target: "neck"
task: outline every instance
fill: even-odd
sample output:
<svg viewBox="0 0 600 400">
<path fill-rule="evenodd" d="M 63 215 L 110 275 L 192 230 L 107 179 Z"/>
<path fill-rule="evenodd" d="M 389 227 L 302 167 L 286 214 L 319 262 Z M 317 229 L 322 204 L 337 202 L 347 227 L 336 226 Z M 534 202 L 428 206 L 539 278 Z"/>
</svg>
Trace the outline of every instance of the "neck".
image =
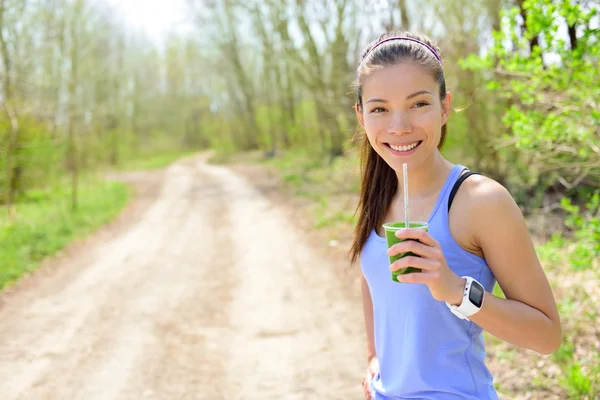
<svg viewBox="0 0 600 400">
<path fill-rule="evenodd" d="M 431 157 L 418 166 L 408 168 L 408 191 L 411 198 L 425 198 L 437 193 L 447 176 L 453 165 L 443 157 L 439 151 L 435 151 Z M 398 190 L 397 195 L 403 195 L 403 171 L 399 169 L 396 173 L 398 180 Z"/>
</svg>

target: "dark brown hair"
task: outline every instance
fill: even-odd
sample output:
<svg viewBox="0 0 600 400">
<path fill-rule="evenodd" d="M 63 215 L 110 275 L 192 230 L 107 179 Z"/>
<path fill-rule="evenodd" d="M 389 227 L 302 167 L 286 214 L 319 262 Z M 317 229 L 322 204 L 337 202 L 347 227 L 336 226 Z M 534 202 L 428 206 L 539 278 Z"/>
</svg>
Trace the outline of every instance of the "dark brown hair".
<svg viewBox="0 0 600 400">
<path fill-rule="evenodd" d="M 356 262 L 372 230 L 380 224 L 385 216 L 397 191 L 398 182 L 396 173 L 379 155 L 370 144 L 364 132 L 358 130 L 354 139 L 359 142 L 361 157 L 361 179 L 360 198 L 356 211 L 358 218 L 353 242 L 350 252 L 352 264 Z M 362 55 L 357 68 L 355 86 L 357 95 L 356 106 L 359 111 L 363 109 L 361 79 L 376 68 L 391 66 L 404 61 L 411 61 L 423 66 L 429 72 L 439 84 L 441 102 L 446 98 L 446 87 L 443 67 L 432 51 L 422 44 L 407 40 L 390 40 L 373 48 L 379 41 L 392 37 L 409 37 L 425 43 L 435 50 L 439 56 L 440 51 L 436 44 L 425 35 L 411 32 L 390 32 L 381 36 L 367 46 Z M 443 125 L 438 149 L 442 149 L 446 136 L 447 126 Z"/>
</svg>

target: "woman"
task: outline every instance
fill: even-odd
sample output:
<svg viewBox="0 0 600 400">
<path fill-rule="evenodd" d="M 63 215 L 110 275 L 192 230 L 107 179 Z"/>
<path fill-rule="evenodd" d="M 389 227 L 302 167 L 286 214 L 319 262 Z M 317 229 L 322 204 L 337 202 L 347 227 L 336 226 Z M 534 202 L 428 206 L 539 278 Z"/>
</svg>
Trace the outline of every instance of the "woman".
<svg viewBox="0 0 600 400">
<path fill-rule="evenodd" d="M 466 168 L 445 159 L 440 152 L 445 138 L 452 97 L 446 90 L 442 61 L 438 47 L 426 36 L 405 32 L 384 35 L 366 49 L 357 68 L 357 92 L 356 115 L 363 129 L 362 180 L 355 239 L 351 251 L 353 262 L 361 258 L 363 304 L 368 345 L 368 368 L 363 381 L 365 396 L 370 399 L 488 400 L 498 398 L 491 375 L 484 362 L 485 356 L 483 330 L 509 343 L 547 355 L 560 347 L 562 334 L 559 316 L 551 288 L 538 259 L 522 214 L 507 190 L 492 179 L 468 172 Z M 422 229 L 402 229 L 395 236 L 407 240 L 388 248 L 382 223 L 404 220 L 403 181 L 402 164 L 407 162 L 411 221 L 429 222 L 429 232 Z M 421 272 L 399 275 L 399 282 L 392 281 L 390 272 L 408 267 L 420 268 Z M 409 251 L 417 255 L 403 258 L 390 265 L 387 257 Z M 505 294 L 505 299 L 494 296 L 492 292 L 496 280 Z"/>
</svg>

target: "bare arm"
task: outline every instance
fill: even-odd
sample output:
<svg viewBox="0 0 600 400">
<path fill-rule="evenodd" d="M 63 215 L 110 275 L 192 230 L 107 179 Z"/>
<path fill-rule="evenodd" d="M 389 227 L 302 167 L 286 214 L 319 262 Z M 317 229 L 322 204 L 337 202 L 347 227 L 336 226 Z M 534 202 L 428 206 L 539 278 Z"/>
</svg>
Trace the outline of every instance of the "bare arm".
<svg viewBox="0 0 600 400">
<path fill-rule="evenodd" d="M 372 359 L 376 357 L 376 353 L 374 341 L 374 332 L 373 311 L 373 307 L 372 300 L 367 282 L 361 273 L 361 290 L 363 307 L 364 319 L 367 341 L 367 354 L 368 362 L 370 363 Z"/>
<path fill-rule="evenodd" d="M 473 187 L 466 196 L 471 207 L 472 222 L 475 230 L 475 239 L 506 297 L 503 299 L 487 293 L 481 310 L 469 319 L 497 338 L 515 345 L 533 350 L 542 354 L 552 353 L 560 346 L 562 339 L 560 319 L 551 287 L 540 263 L 523 217 L 520 210 L 506 189 L 494 181 L 486 178 L 479 178 L 472 183 Z"/>
</svg>

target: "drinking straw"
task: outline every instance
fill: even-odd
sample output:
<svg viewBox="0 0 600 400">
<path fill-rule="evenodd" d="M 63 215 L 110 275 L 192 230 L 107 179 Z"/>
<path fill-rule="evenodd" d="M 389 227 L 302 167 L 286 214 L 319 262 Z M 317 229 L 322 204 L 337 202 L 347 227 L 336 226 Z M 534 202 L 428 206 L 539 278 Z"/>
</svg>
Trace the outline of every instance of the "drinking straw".
<svg viewBox="0 0 600 400">
<path fill-rule="evenodd" d="M 408 175 L 407 164 L 403 162 L 403 180 L 404 202 L 404 208 L 405 224 L 405 228 L 409 228 L 409 206 L 408 185 Z"/>
</svg>

